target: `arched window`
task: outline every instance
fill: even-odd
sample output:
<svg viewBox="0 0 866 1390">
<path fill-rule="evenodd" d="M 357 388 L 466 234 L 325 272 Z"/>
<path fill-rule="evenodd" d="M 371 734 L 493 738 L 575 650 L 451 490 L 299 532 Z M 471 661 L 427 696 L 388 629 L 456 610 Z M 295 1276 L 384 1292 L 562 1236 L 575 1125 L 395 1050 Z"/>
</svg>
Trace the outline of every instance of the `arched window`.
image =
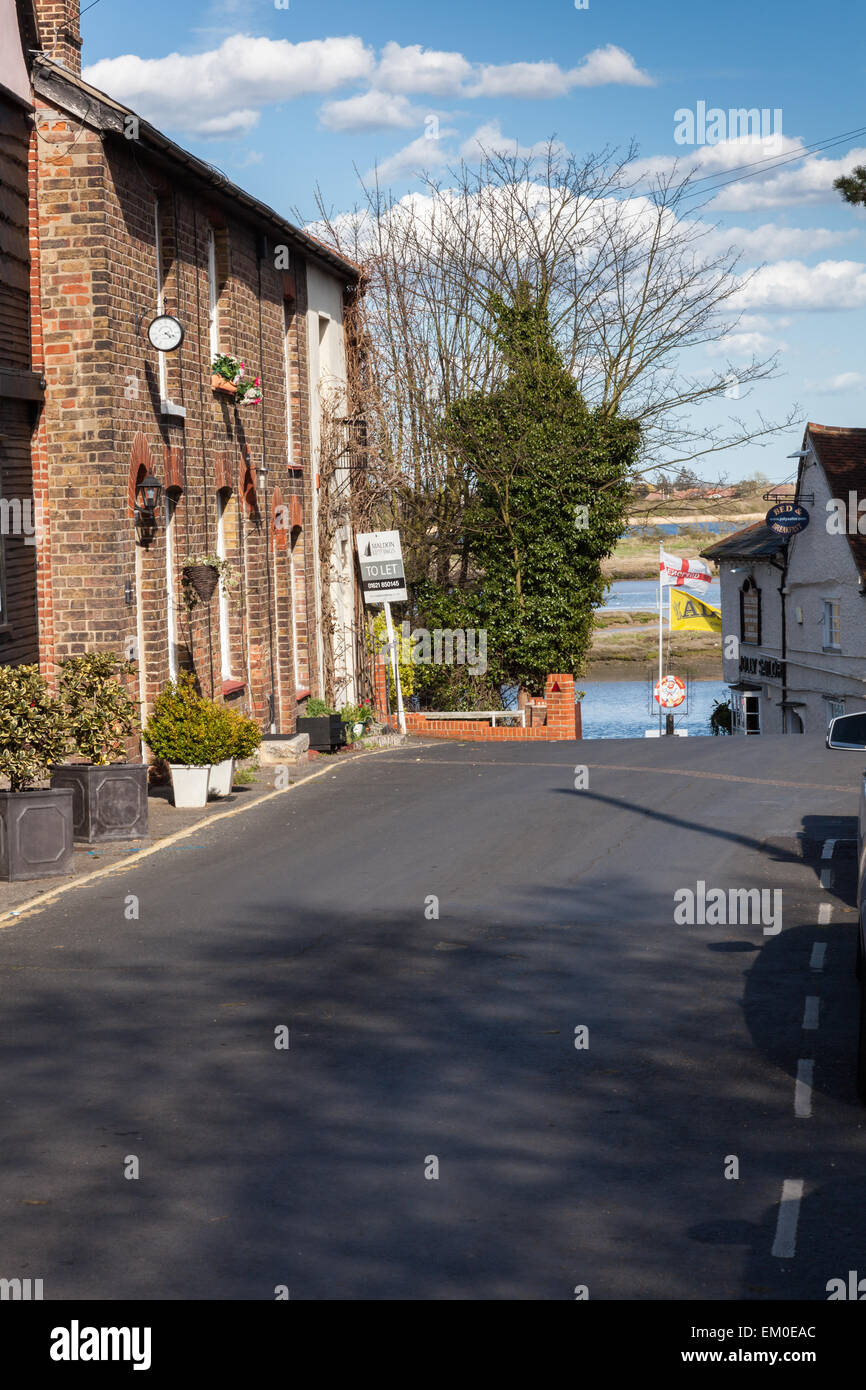
<svg viewBox="0 0 866 1390">
<path fill-rule="evenodd" d="M 761 642 L 761 591 L 751 576 L 744 581 L 740 591 L 740 639 L 744 644 L 759 646 Z"/>
</svg>

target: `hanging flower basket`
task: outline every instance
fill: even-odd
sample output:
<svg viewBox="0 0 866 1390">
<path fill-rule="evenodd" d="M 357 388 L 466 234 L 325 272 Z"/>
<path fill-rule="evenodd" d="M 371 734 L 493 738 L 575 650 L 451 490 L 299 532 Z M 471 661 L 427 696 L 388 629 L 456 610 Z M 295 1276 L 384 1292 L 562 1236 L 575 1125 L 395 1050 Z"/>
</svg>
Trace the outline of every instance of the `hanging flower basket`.
<svg viewBox="0 0 866 1390">
<path fill-rule="evenodd" d="M 206 603 L 210 600 L 219 582 L 219 572 L 215 567 L 205 564 L 191 564 L 184 567 L 182 572 L 184 584 L 190 586 L 201 600 Z"/>
<path fill-rule="evenodd" d="M 213 374 L 211 380 L 212 390 L 234 397 L 237 392 L 237 388 L 234 383 L 217 374 Z"/>
</svg>

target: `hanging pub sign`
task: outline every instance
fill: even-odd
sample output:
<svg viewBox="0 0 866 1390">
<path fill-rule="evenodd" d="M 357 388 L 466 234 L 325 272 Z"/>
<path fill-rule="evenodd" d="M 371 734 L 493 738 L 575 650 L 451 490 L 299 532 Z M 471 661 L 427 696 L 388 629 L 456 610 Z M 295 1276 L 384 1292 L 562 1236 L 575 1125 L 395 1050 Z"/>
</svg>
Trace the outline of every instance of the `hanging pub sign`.
<svg viewBox="0 0 866 1390">
<path fill-rule="evenodd" d="M 784 502 L 771 507 L 765 515 L 765 525 L 781 537 L 789 537 L 797 534 L 808 526 L 810 519 L 809 512 L 801 504 Z"/>
</svg>

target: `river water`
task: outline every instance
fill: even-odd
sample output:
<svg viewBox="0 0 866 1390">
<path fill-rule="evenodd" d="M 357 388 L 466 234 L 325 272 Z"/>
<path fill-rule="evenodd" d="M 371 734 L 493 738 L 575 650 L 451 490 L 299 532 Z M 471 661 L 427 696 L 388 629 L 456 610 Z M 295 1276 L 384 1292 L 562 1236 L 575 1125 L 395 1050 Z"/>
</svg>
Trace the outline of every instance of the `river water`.
<svg viewBox="0 0 866 1390">
<path fill-rule="evenodd" d="M 623 580 L 613 582 L 607 592 L 602 610 L 629 610 L 658 612 L 658 580 Z M 720 586 L 718 580 L 712 580 L 704 593 L 704 586 L 694 585 L 688 590 L 715 607 L 720 607 Z M 663 589 L 663 602 L 665 614 L 668 608 L 667 594 Z"/>
<path fill-rule="evenodd" d="M 577 686 L 586 692 L 581 702 L 582 730 L 584 738 L 627 738 L 644 737 L 646 729 L 658 729 L 657 706 L 653 703 L 654 713 L 649 713 L 647 681 L 641 680 L 603 682 L 581 679 Z M 688 730 L 688 737 L 711 736 L 708 720 L 715 700 L 729 698 L 728 686 L 719 680 L 696 680 L 689 683 L 688 713 L 681 715 L 674 711 L 676 728 Z"/>
</svg>

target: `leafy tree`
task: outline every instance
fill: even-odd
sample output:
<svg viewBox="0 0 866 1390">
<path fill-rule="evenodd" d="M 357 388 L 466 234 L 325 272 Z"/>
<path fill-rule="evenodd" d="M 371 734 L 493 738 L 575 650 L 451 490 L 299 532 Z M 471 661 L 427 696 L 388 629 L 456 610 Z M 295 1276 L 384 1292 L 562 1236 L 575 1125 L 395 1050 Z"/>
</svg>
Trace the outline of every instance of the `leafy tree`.
<svg viewBox="0 0 866 1390">
<path fill-rule="evenodd" d="M 466 604 L 466 617 L 486 629 L 491 675 L 539 695 L 548 672 L 579 672 L 591 639 L 594 606 L 602 602 L 605 586 L 600 562 L 611 553 L 626 525 L 632 470 L 641 439 L 638 424 L 609 410 L 590 409 L 564 364 L 551 329 L 546 299 L 521 281 L 510 303 L 498 295 L 491 296 L 494 344 L 506 370 L 503 384 L 489 393 L 476 393 L 448 407 L 445 424 L 449 446 L 475 480 L 474 496 L 466 518 L 471 552 L 480 577 L 475 595 Z"/>
<path fill-rule="evenodd" d="M 866 166 L 855 166 L 850 175 L 838 177 L 834 182 L 834 188 L 841 192 L 844 201 L 856 205 L 866 205 Z"/>
</svg>

